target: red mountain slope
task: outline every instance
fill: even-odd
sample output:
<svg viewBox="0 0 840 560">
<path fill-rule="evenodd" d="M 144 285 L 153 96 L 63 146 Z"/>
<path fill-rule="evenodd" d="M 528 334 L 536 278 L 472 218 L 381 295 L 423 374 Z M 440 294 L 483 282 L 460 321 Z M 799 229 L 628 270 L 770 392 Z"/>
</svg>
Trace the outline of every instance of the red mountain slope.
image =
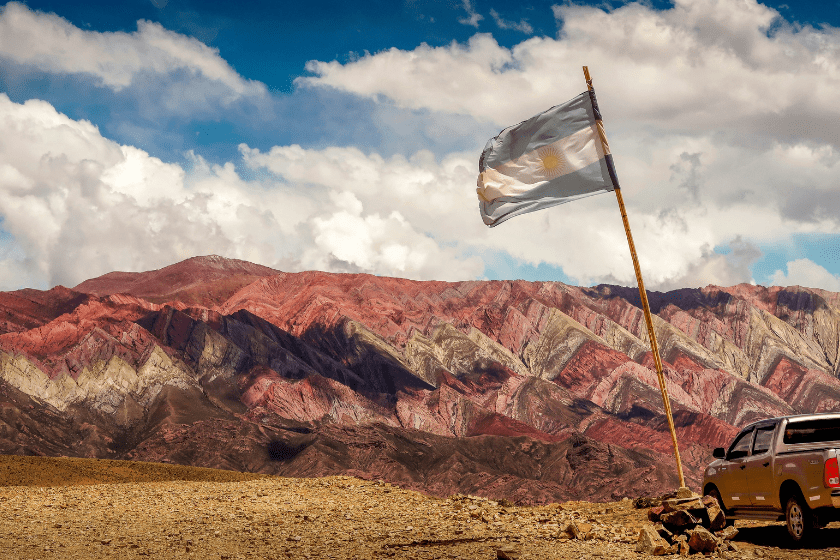
<svg viewBox="0 0 840 560">
<path fill-rule="evenodd" d="M 0 294 L 7 327 L 0 335 L 0 443 L 0 452 L 142 459 L 302 476 L 344 473 L 385 479 L 440 495 L 468 492 L 533 502 L 571 498 L 606 499 L 666 491 L 676 485 L 670 441 L 636 290 L 611 286 L 582 288 L 547 282 L 432 282 L 315 272 L 292 274 L 218 257 L 199 257 L 147 273 L 113 273 L 79 284 L 78 290 L 22 291 Z M 840 383 L 836 376 L 840 323 L 835 294 L 802 288 L 712 287 L 650 295 L 688 481 L 696 486 L 712 447 L 726 443 L 742 425 L 759 417 L 840 408 Z"/>
</svg>

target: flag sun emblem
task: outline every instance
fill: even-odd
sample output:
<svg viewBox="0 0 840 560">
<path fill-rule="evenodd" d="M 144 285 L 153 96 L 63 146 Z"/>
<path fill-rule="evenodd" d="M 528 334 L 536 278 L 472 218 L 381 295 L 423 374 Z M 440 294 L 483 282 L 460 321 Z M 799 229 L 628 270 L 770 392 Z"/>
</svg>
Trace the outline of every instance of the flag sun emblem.
<svg viewBox="0 0 840 560">
<path fill-rule="evenodd" d="M 554 178 L 562 174 L 563 168 L 563 161 L 560 152 L 554 146 L 550 146 L 540 149 L 538 152 L 538 159 L 539 171 L 548 178 Z"/>
</svg>

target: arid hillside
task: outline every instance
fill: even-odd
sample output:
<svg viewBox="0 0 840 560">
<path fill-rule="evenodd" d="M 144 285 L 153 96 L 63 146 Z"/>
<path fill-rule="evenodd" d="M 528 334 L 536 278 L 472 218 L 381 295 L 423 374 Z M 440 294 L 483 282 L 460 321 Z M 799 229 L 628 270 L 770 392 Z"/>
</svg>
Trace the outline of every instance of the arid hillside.
<svg viewBox="0 0 840 560">
<path fill-rule="evenodd" d="M 141 273 L 112 273 L 71 288 L 0 293 L 0 453 L 141 460 L 297 477 L 350 475 L 390 483 L 442 497 L 461 492 L 526 505 L 568 500 L 607 501 L 666 492 L 677 485 L 670 441 L 636 290 L 611 286 L 583 288 L 552 282 L 497 281 L 431 282 L 323 272 L 286 273 L 219 257 L 197 257 L 159 270 Z M 840 295 L 817 290 L 742 285 L 650 293 L 687 479 L 696 490 L 712 448 L 727 443 L 739 427 L 755 419 L 799 412 L 839 410 Z"/>
</svg>

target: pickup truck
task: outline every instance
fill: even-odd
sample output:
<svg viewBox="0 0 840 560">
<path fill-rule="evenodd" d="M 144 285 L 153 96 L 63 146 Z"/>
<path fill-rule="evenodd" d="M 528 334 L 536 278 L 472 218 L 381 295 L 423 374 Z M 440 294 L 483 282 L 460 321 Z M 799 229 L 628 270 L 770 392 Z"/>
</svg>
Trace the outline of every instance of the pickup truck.
<svg viewBox="0 0 840 560">
<path fill-rule="evenodd" d="M 840 473 L 838 469 L 840 454 L 840 413 L 789 416 L 763 420 L 746 426 L 734 439 L 728 448 L 715 448 L 713 454 L 715 460 L 704 470 L 703 493 L 714 497 L 719 501 L 728 521 L 736 519 L 751 519 L 785 521 L 790 538 L 796 543 L 804 541 L 815 530 L 834 520 L 840 520 Z"/>
</svg>

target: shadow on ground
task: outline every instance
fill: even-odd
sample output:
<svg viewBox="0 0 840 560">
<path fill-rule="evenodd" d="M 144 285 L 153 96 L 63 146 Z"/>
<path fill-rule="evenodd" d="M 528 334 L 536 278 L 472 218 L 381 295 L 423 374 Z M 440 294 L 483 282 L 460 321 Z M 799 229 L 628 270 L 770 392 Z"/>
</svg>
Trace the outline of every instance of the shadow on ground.
<svg viewBox="0 0 840 560">
<path fill-rule="evenodd" d="M 782 549 L 812 549 L 816 550 L 825 549 L 837 549 L 840 545 L 840 522 L 836 522 L 823 529 L 814 532 L 811 539 L 799 547 L 793 545 L 789 539 L 785 525 L 780 523 L 757 526 L 742 526 L 737 524 L 738 533 L 733 540 L 737 543 L 748 543 L 752 545 L 764 547 L 774 547 Z"/>
</svg>

